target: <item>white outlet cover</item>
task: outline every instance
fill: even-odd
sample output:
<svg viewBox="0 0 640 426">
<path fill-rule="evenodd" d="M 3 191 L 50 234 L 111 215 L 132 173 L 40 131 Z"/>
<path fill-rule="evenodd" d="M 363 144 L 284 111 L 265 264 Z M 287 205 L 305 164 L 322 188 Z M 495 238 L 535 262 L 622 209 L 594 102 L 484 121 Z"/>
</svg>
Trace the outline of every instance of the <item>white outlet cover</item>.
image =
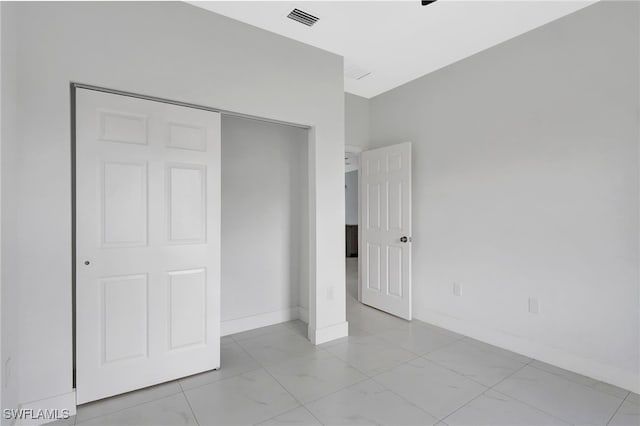
<svg viewBox="0 0 640 426">
<path fill-rule="evenodd" d="M 327 300 L 333 300 L 334 296 L 334 292 L 333 287 L 328 287 L 327 290 Z"/>
<path fill-rule="evenodd" d="M 528 303 L 528 307 L 529 313 L 534 314 L 538 314 L 539 312 L 539 304 L 537 299 L 535 298 L 529 298 Z"/>
<path fill-rule="evenodd" d="M 453 294 L 456 296 L 461 296 L 461 285 L 458 283 L 453 283 Z"/>
</svg>

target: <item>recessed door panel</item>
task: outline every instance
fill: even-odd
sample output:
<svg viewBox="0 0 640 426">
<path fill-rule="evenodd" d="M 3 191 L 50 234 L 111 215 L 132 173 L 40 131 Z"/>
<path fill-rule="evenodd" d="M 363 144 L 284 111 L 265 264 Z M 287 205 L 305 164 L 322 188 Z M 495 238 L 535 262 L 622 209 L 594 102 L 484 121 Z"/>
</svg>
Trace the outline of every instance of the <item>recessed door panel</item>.
<svg viewBox="0 0 640 426">
<path fill-rule="evenodd" d="M 99 139 L 103 141 L 137 144 L 147 144 L 147 124 L 148 117 L 145 115 L 111 111 L 99 111 L 99 119 L 100 123 L 99 132 Z"/>
<path fill-rule="evenodd" d="M 112 247 L 123 246 L 146 245 L 147 241 L 147 203 L 148 199 L 147 182 L 147 163 L 104 162 L 103 168 L 103 183 L 102 188 L 103 215 L 102 232 L 104 245 Z"/>
<path fill-rule="evenodd" d="M 388 167 L 388 171 L 391 172 L 402 170 L 403 162 L 403 157 L 402 153 L 393 153 L 388 156 L 387 161 Z"/>
<path fill-rule="evenodd" d="M 402 265 L 403 251 L 401 247 L 389 246 L 388 249 L 388 277 L 387 281 L 388 285 L 387 294 L 393 296 L 401 298 L 402 297 L 403 277 Z"/>
<path fill-rule="evenodd" d="M 388 199 L 387 202 L 388 216 L 387 230 L 402 231 L 402 207 L 403 209 L 402 200 L 402 181 L 389 181 L 387 184 L 387 195 Z"/>
<path fill-rule="evenodd" d="M 206 192 L 205 168 L 197 165 L 169 165 L 168 174 L 169 226 L 170 241 L 175 242 L 201 242 L 205 240 L 206 204 L 205 200 Z"/>
<path fill-rule="evenodd" d="M 181 123 L 169 123 L 169 137 L 168 146 L 174 148 L 201 151 L 206 151 L 206 128 L 199 126 Z"/>
<path fill-rule="evenodd" d="M 367 195 L 368 203 L 366 208 L 367 216 L 367 221 L 366 221 L 368 228 L 373 229 L 380 229 L 381 213 L 381 190 L 379 183 L 375 183 L 367 185 Z"/>
<path fill-rule="evenodd" d="M 148 329 L 147 318 L 148 314 L 147 283 L 147 274 L 107 278 L 101 280 L 103 346 L 104 350 L 104 363 L 108 363 L 147 356 Z"/>
<path fill-rule="evenodd" d="M 368 272 L 367 277 L 367 287 L 371 290 L 378 292 L 380 291 L 381 275 L 381 250 L 380 246 L 376 245 L 368 244 L 367 247 Z"/>
<path fill-rule="evenodd" d="M 169 273 L 170 293 L 170 349 L 178 349 L 187 346 L 205 343 L 206 313 L 206 279 L 205 268 L 185 271 L 174 271 Z"/>
<path fill-rule="evenodd" d="M 376 158 L 372 158 L 364 161 L 365 167 L 365 175 L 371 177 L 378 175 L 381 173 L 381 164 L 380 159 Z"/>
</svg>

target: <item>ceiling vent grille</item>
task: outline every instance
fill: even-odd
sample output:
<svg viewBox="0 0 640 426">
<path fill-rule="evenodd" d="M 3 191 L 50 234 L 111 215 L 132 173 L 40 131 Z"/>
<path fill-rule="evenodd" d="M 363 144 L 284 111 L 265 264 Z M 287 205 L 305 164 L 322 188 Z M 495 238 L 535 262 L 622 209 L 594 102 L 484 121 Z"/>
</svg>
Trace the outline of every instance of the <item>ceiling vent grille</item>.
<svg viewBox="0 0 640 426">
<path fill-rule="evenodd" d="M 345 59 L 344 64 L 344 76 L 351 79 L 356 80 L 360 80 L 370 75 L 371 71 L 366 70 L 351 62 L 347 59 Z"/>
<path fill-rule="evenodd" d="M 299 9 L 295 8 L 287 15 L 287 17 L 310 27 L 314 25 L 319 19 L 319 18 L 306 12 Z"/>
</svg>

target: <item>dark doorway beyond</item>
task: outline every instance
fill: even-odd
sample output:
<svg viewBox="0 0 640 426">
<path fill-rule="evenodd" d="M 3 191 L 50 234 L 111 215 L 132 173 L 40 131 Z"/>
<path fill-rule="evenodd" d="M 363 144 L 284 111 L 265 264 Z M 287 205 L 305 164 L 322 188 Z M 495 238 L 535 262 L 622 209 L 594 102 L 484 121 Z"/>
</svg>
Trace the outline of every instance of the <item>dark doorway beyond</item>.
<svg viewBox="0 0 640 426">
<path fill-rule="evenodd" d="M 345 231 L 346 239 L 346 257 L 358 257 L 358 225 L 346 225 L 346 233 Z"/>
</svg>

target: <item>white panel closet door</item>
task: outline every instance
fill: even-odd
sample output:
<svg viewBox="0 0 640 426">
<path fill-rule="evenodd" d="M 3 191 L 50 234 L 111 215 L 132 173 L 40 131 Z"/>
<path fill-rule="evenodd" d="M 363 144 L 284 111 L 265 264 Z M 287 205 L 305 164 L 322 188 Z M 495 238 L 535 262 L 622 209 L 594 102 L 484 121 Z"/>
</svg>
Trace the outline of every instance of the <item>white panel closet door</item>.
<svg viewBox="0 0 640 426">
<path fill-rule="evenodd" d="M 220 212 L 221 206 L 220 117 L 218 113 L 78 88 L 76 94 L 76 372 L 77 400 L 79 404 L 220 367 Z"/>
<path fill-rule="evenodd" d="M 361 156 L 360 188 L 361 234 L 360 255 L 361 261 L 361 298 L 363 303 L 408 320 L 412 319 L 411 284 L 411 145 L 409 142 L 363 152 Z"/>
</svg>

